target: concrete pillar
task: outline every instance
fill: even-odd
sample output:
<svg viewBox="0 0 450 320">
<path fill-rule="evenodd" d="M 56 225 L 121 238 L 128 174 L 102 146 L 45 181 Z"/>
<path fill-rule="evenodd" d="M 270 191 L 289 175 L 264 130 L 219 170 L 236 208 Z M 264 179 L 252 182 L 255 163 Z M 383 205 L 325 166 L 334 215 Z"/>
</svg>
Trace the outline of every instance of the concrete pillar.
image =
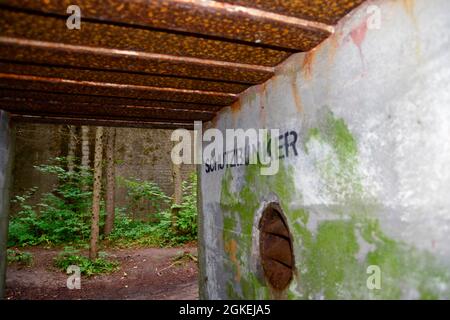
<svg viewBox="0 0 450 320">
<path fill-rule="evenodd" d="M 0 109 L 0 299 L 4 298 L 5 291 L 6 269 L 6 249 L 8 230 L 8 224 L 10 201 L 11 173 L 13 156 L 14 150 L 13 145 L 13 132 L 10 123 L 9 114 Z"/>
<path fill-rule="evenodd" d="M 202 179 L 202 169 L 201 165 L 197 165 L 197 215 L 198 237 L 198 250 L 199 272 L 198 278 L 199 282 L 199 299 L 203 300 L 207 299 L 206 289 L 207 285 L 206 268 L 207 268 L 206 263 L 205 250 L 204 246 L 206 245 L 203 238 L 204 230 L 203 220 L 204 220 L 203 206 L 202 191 L 201 185 Z"/>
</svg>

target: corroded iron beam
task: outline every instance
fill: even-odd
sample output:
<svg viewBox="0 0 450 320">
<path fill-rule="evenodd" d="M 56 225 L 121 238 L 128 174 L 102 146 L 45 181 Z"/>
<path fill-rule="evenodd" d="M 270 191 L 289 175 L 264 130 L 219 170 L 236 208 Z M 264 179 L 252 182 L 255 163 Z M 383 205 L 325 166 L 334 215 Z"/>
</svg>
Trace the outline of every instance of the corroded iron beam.
<svg viewBox="0 0 450 320">
<path fill-rule="evenodd" d="M 188 0 L 155 0 L 151 1 L 113 0 L 78 0 L 77 4 L 81 9 L 83 17 L 90 19 L 125 24 L 191 33 L 243 41 L 250 43 L 259 43 L 282 48 L 287 48 L 302 51 L 308 51 L 316 46 L 333 32 L 333 27 L 323 23 L 235 5 L 216 1 Z M 47 13 L 66 16 L 67 7 L 73 4 L 73 0 L 3 0 L 4 4 L 19 8 L 25 8 Z"/>
<path fill-rule="evenodd" d="M 166 55 L 228 62 L 252 65 L 273 66 L 277 65 L 289 56 L 292 52 L 243 44 L 230 41 L 223 41 L 191 35 L 181 34 L 143 28 L 87 21 L 83 21 L 81 31 L 67 29 L 66 23 L 67 17 L 62 17 L 35 14 L 27 12 L 18 11 L 1 8 L 0 13 L 0 35 L 5 37 L 18 38 L 83 46 L 96 47 L 108 49 L 142 52 L 149 52 Z"/>
<path fill-rule="evenodd" d="M 40 77 L 24 75 L 4 74 L 0 74 L 0 87 L 25 90 L 37 90 L 77 94 L 102 95 L 116 97 L 137 98 L 196 103 L 208 103 L 222 105 L 229 105 L 237 99 L 237 95 L 228 93 L 213 92 L 194 90 L 166 88 L 110 83 L 106 83 L 70 80 L 55 78 Z"/>
<path fill-rule="evenodd" d="M 248 85 L 236 83 L 217 81 L 210 81 L 195 79 L 139 73 L 124 72 L 108 71 L 82 68 L 58 67 L 49 65 L 29 64 L 25 64 L 8 61 L 0 61 L 0 73 L 5 73 L 21 75 L 29 75 L 41 77 L 57 77 L 63 79 L 67 79 L 80 81 L 103 82 L 112 83 L 127 84 L 143 86 L 166 87 L 181 89 L 200 90 L 230 93 L 239 93 L 248 88 Z"/>
<path fill-rule="evenodd" d="M 211 120 L 215 116 L 214 112 L 183 109 L 174 110 L 165 108 L 151 108 L 128 105 L 118 105 L 96 104 L 74 102 L 70 100 L 65 102 L 55 103 L 57 102 L 48 102 L 36 101 L 29 99 L 10 99 L 2 97 L 0 100 L 0 109 L 15 113 L 37 114 L 44 113 L 58 114 L 63 116 L 68 115 L 91 117 L 91 116 L 100 117 L 121 117 L 125 120 L 130 118 L 137 119 L 147 119 L 145 118 L 155 119 L 192 121 L 196 120 L 205 121 Z"/>
<path fill-rule="evenodd" d="M 52 124 L 68 124 L 82 126 L 80 125 L 99 126 L 122 127 L 149 128 L 150 129 L 176 129 L 180 128 L 189 129 L 193 129 L 193 124 L 175 122 L 142 120 L 136 121 L 113 119 L 104 120 L 100 119 L 85 118 L 81 117 L 77 118 L 64 116 L 34 115 L 11 114 L 10 117 L 13 122 L 45 123 Z"/>
<path fill-rule="evenodd" d="M 0 36 L 0 59 L 29 63 L 49 64 L 59 66 L 64 66 L 133 72 L 197 78 L 209 80 L 229 81 L 250 84 L 260 83 L 271 77 L 274 73 L 275 68 L 217 61 L 207 61 L 202 59 L 171 56 L 152 53 L 121 50 L 114 50 L 102 48 L 40 41 L 6 37 Z"/>
<path fill-rule="evenodd" d="M 287 1 L 277 0 L 216 0 L 218 1 L 255 8 L 267 11 L 274 12 L 284 15 L 291 16 L 321 22 L 327 24 L 334 25 L 344 16 L 353 9 L 365 1 L 366 0 L 291 0 Z"/>
<path fill-rule="evenodd" d="M 192 110 L 200 110 L 212 112 L 216 112 L 223 107 L 219 105 L 193 103 L 173 102 L 156 100 L 138 99 L 122 98 L 118 97 L 98 96 L 74 94 L 27 90 L 25 91 L 21 90 L 7 89 L 0 87 L 0 99 L 29 99 L 34 101 L 54 103 L 64 103 L 68 101 L 91 104 L 122 105 L 130 105 L 140 107 L 169 109 L 174 110 L 181 110 L 185 109 Z"/>
<path fill-rule="evenodd" d="M 190 110 L 201 110 L 205 111 L 216 112 L 222 108 L 222 106 L 209 104 L 191 103 L 165 101 L 141 99 L 135 99 L 115 97 L 72 94 L 57 92 L 50 92 L 30 90 L 23 91 L 23 90 L 6 89 L 0 87 L 0 95 L 1 99 L 29 99 L 35 101 L 53 103 L 63 103 L 67 101 L 82 103 L 116 105 L 131 105 L 139 107 L 156 108 L 161 108 L 177 110 L 187 109 Z"/>
</svg>

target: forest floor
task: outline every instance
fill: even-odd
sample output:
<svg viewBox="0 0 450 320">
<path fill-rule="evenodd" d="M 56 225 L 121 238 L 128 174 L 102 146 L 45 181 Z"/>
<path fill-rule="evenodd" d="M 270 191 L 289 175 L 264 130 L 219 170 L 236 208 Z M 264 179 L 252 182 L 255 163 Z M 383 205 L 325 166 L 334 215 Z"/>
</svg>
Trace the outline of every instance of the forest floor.
<svg viewBox="0 0 450 320">
<path fill-rule="evenodd" d="M 48 249 L 40 247 L 29 248 L 25 251 L 33 253 L 33 264 L 29 267 L 22 266 L 15 264 L 9 264 L 7 272 L 7 284 L 6 299 L 46 300 L 59 299 L 63 300 L 82 299 L 119 299 L 142 300 L 191 299 L 198 299 L 197 268 L 197 263 L 191 259 L 185 259 L 174 262 L 177 256 L 185 252 L 197 256 L 197 247 L 187 246 L 180 248 L 140 248 L 112 249 L 102 250 L 120 262 L 121 268 L 114 273 L 81 278 L 81 289 L 69 290 L 66 284 L 68 276 L 60 270 L 53 266 L 53 259 L 62 249 Z"/>
</svg>

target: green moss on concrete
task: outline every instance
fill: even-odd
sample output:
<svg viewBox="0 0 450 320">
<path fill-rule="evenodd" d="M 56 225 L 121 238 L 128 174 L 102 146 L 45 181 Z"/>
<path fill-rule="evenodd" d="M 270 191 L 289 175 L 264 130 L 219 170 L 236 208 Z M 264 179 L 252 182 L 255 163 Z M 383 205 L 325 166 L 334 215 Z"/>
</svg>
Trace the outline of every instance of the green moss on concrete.
<svg viewBox="0 0 450 320">
<path fill-rule="evenodd" d="M 336 118 L 330 110 L 325 112 L 324 120 L 320 122 L 320 127 L 311 128 L 306 136 L 305 147 L 306 154 L 311 154 L 315 149 L 320 155 L 319 159 L 315 159 L 315 165 L 329 194 L 338 202 L 341 202 L 350 199 L 362 198 L 363 190 L 361 186 L 361 179 L 357 170 L 357 142 L 346 125 L 343 119 Z"/>
<path fill-rule="evenodd" d="M 353 161 L 357 154 L 357 143 L 355 139 L 350 132 L 345 123 L 343 119 L 338 119 L 334 116 L 332 112 L 328 112 L 326 118 L 326 129 L 325 133 L 328 140 L 334 148 L 338 156 L 340 163 L 344 163 L 348 161 Z"/>
<path fill-rule="evenodd" d="M 224 264 L 227 281 L 226 290 L 229 298 L 242 299 L 255 299 L 274 298 L 261 275 L 255 274 L 252 255 L 255 251 L 253 237 L 256 213 L 260 210 L 262 202 L 274 197 L 278 200 L 285 213 L 293 237 L 296 268 L 293 282 L 286 293 L 286 297 L 292 299 L 397 299 L 407 296 L 425 299 L 440 298 L 450 298 L 450 269 L 431 254 L 390 238 L 383 232 L 376 217 L 376 207 L 372 204 L 365 203 L 361 179 L 357 173 L 357 143 L 342 119 L 337 119 L 330 113 L 327 117 L 324 126 L 310 130 L 305 146 L 333 150 L 323 163 L 316 163 L 316 167 L 322 178 L 333 187 L 324 191 L 334 194 L 340 202 L 334 208 L 302 207 L 302 196 L 295 187 L 295 174 L 295 169 L 281 162 L 279 174 L 272 176 L 261 176 L 259 164 L 233 170 L 227 169 L 223 175 L 220 203 L 223 214 L 223 237 L 227 258 Z M 378 265 L 382 271 L 381 290 L 369 290 L 366 283 L 369 276 L 366 269 L 371 265 Z M 312 152 L 312 148 L 305 148 L 307 153 Z"/>
</svg>

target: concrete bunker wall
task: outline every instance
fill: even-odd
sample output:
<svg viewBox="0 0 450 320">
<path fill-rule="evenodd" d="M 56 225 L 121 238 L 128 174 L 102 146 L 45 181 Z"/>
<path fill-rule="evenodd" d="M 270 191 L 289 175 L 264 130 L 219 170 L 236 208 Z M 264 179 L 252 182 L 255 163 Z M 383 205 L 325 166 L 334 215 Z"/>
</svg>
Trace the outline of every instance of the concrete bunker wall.
<svg viewBox="0 0 450 320">
<path fill-rule="evenodd" d="M 257 165 L 230 167 L 207 173 L 205 164 L 200 167 L 201 181 L 201 293 L 204 298 L 241 298 L 254 299 L 277 298 L 301 299 L 402 298 L 450 298 L 450 89 L 450 2 L 446 0 L 386 1 L 369 1 L 339 23 L 334 35 L 310 53 L 294 55 L 278 69 L 275 77 L 263 85 L 249 89 L 236 104 L 224 110 L 203 129 L 216 128 L 225 133 L 225 129 L 274 128 L 295 138 L 295 148 L 281 159 L 279 172 L 272 176 L 262 176 Z M 294 258 L 293 277 L 286 290 L 278 291 L 270 287 L 261 264 L 258 221 L 269 203 L 279 203 L 291 232 Z M 369 277 L 379 271 L 381 276 L 381 289 L 368 286 Z M 371 24 L 374 10 L 380 10 L 381 23 L 378 28 Z"/>
<path fill-rule="evenodd" d="M 12 177 L 11 177 L 14 148 L 13 129 L 10 125 L 9 113 L 0 110 L 0 299 L 4 297 L 5 286 L 6 266 L 7 262 L 6 251 L 6 245 L 8 230 L 9 212 L 9 208 Z"/>
</svg>

